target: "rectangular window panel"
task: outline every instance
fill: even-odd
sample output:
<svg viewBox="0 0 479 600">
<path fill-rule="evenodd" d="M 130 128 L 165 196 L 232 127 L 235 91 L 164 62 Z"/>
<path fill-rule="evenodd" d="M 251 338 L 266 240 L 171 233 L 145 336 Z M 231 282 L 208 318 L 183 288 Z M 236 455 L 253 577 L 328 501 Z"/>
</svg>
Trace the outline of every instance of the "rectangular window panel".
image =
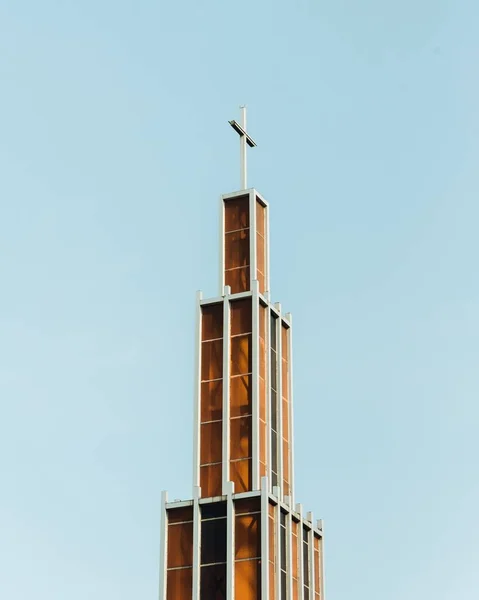
<svg viewBox="0 0 479 600">
<path fill-rule="evenodd" d="M 247 375 L 243 375 L 239 376 L 231 377 L 230 382 L 230 403 L 231 417 L 235 417 L 252 414 L 252 401 L 251 376 Z"/>
<path fill-rule="evenodd" d="M 252 457 L 252 417 L 241 417 L 230 420 L 230 454 L 231 460 L 246 458 Z"/>
<path fill-rule="evenodd" d="M 201 422 L 216 421 L 222 419 L 223 384 L 222 379 L 220 379 L 215 381 L 203 382 L 201 384 Z"/>
<path fill-rule="evenodd" d="M 219 304 L 202 306 L 202 341 L 217 339 L 223 337 L 223 303 Z"/>
<path fill-rule="evenodd" d="M 260 514 L 255 514 L 251 515 L 240 515 L 235 517 L 235 559 L 260 558 L 261 554 L 260 518 Z"/>
<path fill-rule="evenodd" d="M 222 465 L 220 464 L 204 466 L 200 467 L 200 475 L 201 497 L 206 498 L 220 496 L 222 492 Z"/>
<path fill-rule="evenodd" d="M 211 503 L 201 504 L 201 516 L 202 520 L 205 520 L 217 518 L 226 517 L 227 513 L 227 507 L 226 502 L 223 501 L 219 502 L 215 502 Z"/>
<path fill-rule="evenodd" d="M 202 520 L 201 527 L 201 565 L 226 562 L 226 534 L 227 522 L 226 518 L 218 518 L 220 519 Z"/>
<path fill-rule="evenodd" d="M 167 573 L 167 600 L 191 599 L 192 595 L 192 568 L 188 568 L 182 569 L 169 570 Z"/>
<path fill-rule="evenodd" d="M 209 566 L 202 566 L 200 576 L 200 600 L 226 600 L 226 564 L 217 564 Z M 179 596 L 174 600 L 183 600 L 183 596 Z M 189 598 L 185 598 L 185 600 L 189 600 Z"/>
<path fill-rule="evenodd" d="M 261 500 L 259 496 L 249 498 L 239 499 L 235 501 L 235 511 L 236 515 L 249 514 L 257 513 L 261 511 Z"/>
<path fill-rule="evenodd" d="M 223 339 L 214 341 L 202 342 L 201 347 L 202 356 L 201 361 L 201 379 L 204 381 L 222 378 L 223 362 Z"/>
<path fill-rule="evenodd" d="M 225 232 L 228 232 L 249 227 L 249 196 L 245 195 L 238 198 L 229 199 L 224 202 L 224 212 Z"/>
<path fill-rule="evenodd" d="M 239 334 L 250 333 L 252 332 L 252 299 L 250 298 L 233 301 L 230 303 L 231 311 L 231 335 L 235 336 Z"/>
<path fill-rule="evenodd" d="M 249 266 L 240 268 L 228 270 L 225 271 L 225 285 L 231 286 L 231 294 L 239 293 L 249 291 L 250 287 L 250 270 Z"/>
<path fill-rule="evenodd" d="M 257 232 L 265 238 L 266 232 L 266 226 L 265 221 L 266 211 L 266 207 L 257 200 L 256 203 L 256 222 Z"/>
<path fill-rule="evenodd" d="M 167 547 L 168 551 L 167 564 L 168 568 L 183 567 L 187 567 L 192 566 L 193 560 L 193 522 L 172 524 L 168 525 L 168 542 Z"/>
<path fill-rule="evenodd" d="M 249 491 L 252 489 L 252 462 L 250 458 L 245 460 L 233 461 L 230 462 L 230 475 L 231 481 L 233 481 L 235 485 L 235 493 L 239 493 Z"/>
<path fill-rule="evenodd" d="M 168 523 L 171 524 L 184 522 L 193 521 L 193 507 L 191 506 L 184 507 L 168 509 L 167 513 L 168 515 Z"/>
<path fill-rule="evenodd" d="M 225 270 L 236 269 L 234 268 L 249 266 L 250 264 L 250 238 L 249 229 L 244 229 L 242 230 L 226 234 L 225 239 Z"/>
<path fill-rule="evenodd" d="M 261 565 L 259 560 L 247 560 L 245 561 L 237 561 L 235 564 L 235 598 L 239 600 L 261 600 Z"/>
<path fill-rule="evenodd" d="M 233 337 L 231 340 L 231 376 L 237 375 L 251 373 L 252 369 L 252 335 L 250 334 Z"/>
<path fill-rule="evenodd" d="M 222 421 L 217 421 L 204 424 L 201 425 L 201 442 L 200 446 L 201 448 L 200 455 L 201 465 L 221 462 L 222 458 Z"/>
</svg>

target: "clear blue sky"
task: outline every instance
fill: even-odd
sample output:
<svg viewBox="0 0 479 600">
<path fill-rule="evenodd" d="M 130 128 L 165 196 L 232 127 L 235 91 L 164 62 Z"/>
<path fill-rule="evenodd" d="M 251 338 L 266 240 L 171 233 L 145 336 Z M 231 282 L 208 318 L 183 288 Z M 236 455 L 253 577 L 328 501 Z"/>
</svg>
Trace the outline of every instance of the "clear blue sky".
<svg viewBox="0 0 479 600">
<path fill-rule="evenodd" d="M 190 497 L 195 290 L 217 294 L 218 196 L 238 188 L 238 143 L 226 120 L 239 117 L 238 104 L 248 103 L 250 131 L 260 146 L 250 153 L 250 181 L 271 203 L 273 297 L 294 314 L 297 499 L 325 521 L 327 600 L 476 600 L 479 593 L 479 370 L 478 262 L 479 180 L 479 3 L 475 0 L 330 0 L 266 1 L 2 0 L 0 6 L 0 597 L 4 600 L 143 600 L 157 598 L 160 494 L 165 487 L 173 499 Z"/>
</svg>

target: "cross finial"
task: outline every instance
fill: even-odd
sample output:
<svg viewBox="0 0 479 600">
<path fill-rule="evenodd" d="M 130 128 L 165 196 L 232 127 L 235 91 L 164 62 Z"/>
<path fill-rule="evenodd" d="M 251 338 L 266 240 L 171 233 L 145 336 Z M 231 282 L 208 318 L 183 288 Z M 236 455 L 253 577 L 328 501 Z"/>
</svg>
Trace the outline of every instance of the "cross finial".
<svg viewBox="0 0 479 600">
<path fill-rule="evenodd" d="M 240 136 L 241 171 L 241 189 L 247 189 L 247 146 L 254 147 L 257 145 L 254 141 L 248 134 L 246 130 L 246 106 L 241 106 L 242 121 L 241 125 L 234 120 L 229 121 L 229 123 Z"/>
</svg>

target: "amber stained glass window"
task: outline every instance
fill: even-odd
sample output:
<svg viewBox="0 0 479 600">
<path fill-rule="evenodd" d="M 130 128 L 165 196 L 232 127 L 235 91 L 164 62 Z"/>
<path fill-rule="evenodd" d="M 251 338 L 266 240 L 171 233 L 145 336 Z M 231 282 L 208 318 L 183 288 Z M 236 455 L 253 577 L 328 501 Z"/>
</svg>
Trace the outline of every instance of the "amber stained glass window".
<svg viewBox="0 0 479 600">
<path fill-rule="evenodd" d="M 250 230 L 249 207 L 249 195 L 225 201 L 225 238 L 224 242 L 225 254 L 225 284 L 231 286 L 232 293 L 236 293 L 250 290 Z"/>
<path fill-rule="evenodd" d="M 191 597 L 192 589 L 193 540 L 193 512 L 191 507 L 186 507 L 182 508 L 168 510 L 168 532 L 167 555 L 167 600 L 175 600 L 179 598 L 186 598 Z"/>
</svg>

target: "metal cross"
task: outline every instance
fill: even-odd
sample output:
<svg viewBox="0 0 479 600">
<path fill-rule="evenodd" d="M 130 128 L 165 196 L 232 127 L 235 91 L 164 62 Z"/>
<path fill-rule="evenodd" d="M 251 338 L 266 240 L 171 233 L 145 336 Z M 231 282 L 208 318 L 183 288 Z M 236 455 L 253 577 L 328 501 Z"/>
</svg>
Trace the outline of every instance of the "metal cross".
<svg viewBox="0 0 479 600">
<path fill-rule="evenodd" d="M 229 121 L 229 123 L 240 136 L 240 147 L 241 169 L 241 189 L 247 189 L 247 145 L 251 147 L 258 146 L 255 142 L 248 134 L 246 130 L 246 106 L 241 106 L 242 123 L 241 125 L 234 120 Z"/>
</svg>

